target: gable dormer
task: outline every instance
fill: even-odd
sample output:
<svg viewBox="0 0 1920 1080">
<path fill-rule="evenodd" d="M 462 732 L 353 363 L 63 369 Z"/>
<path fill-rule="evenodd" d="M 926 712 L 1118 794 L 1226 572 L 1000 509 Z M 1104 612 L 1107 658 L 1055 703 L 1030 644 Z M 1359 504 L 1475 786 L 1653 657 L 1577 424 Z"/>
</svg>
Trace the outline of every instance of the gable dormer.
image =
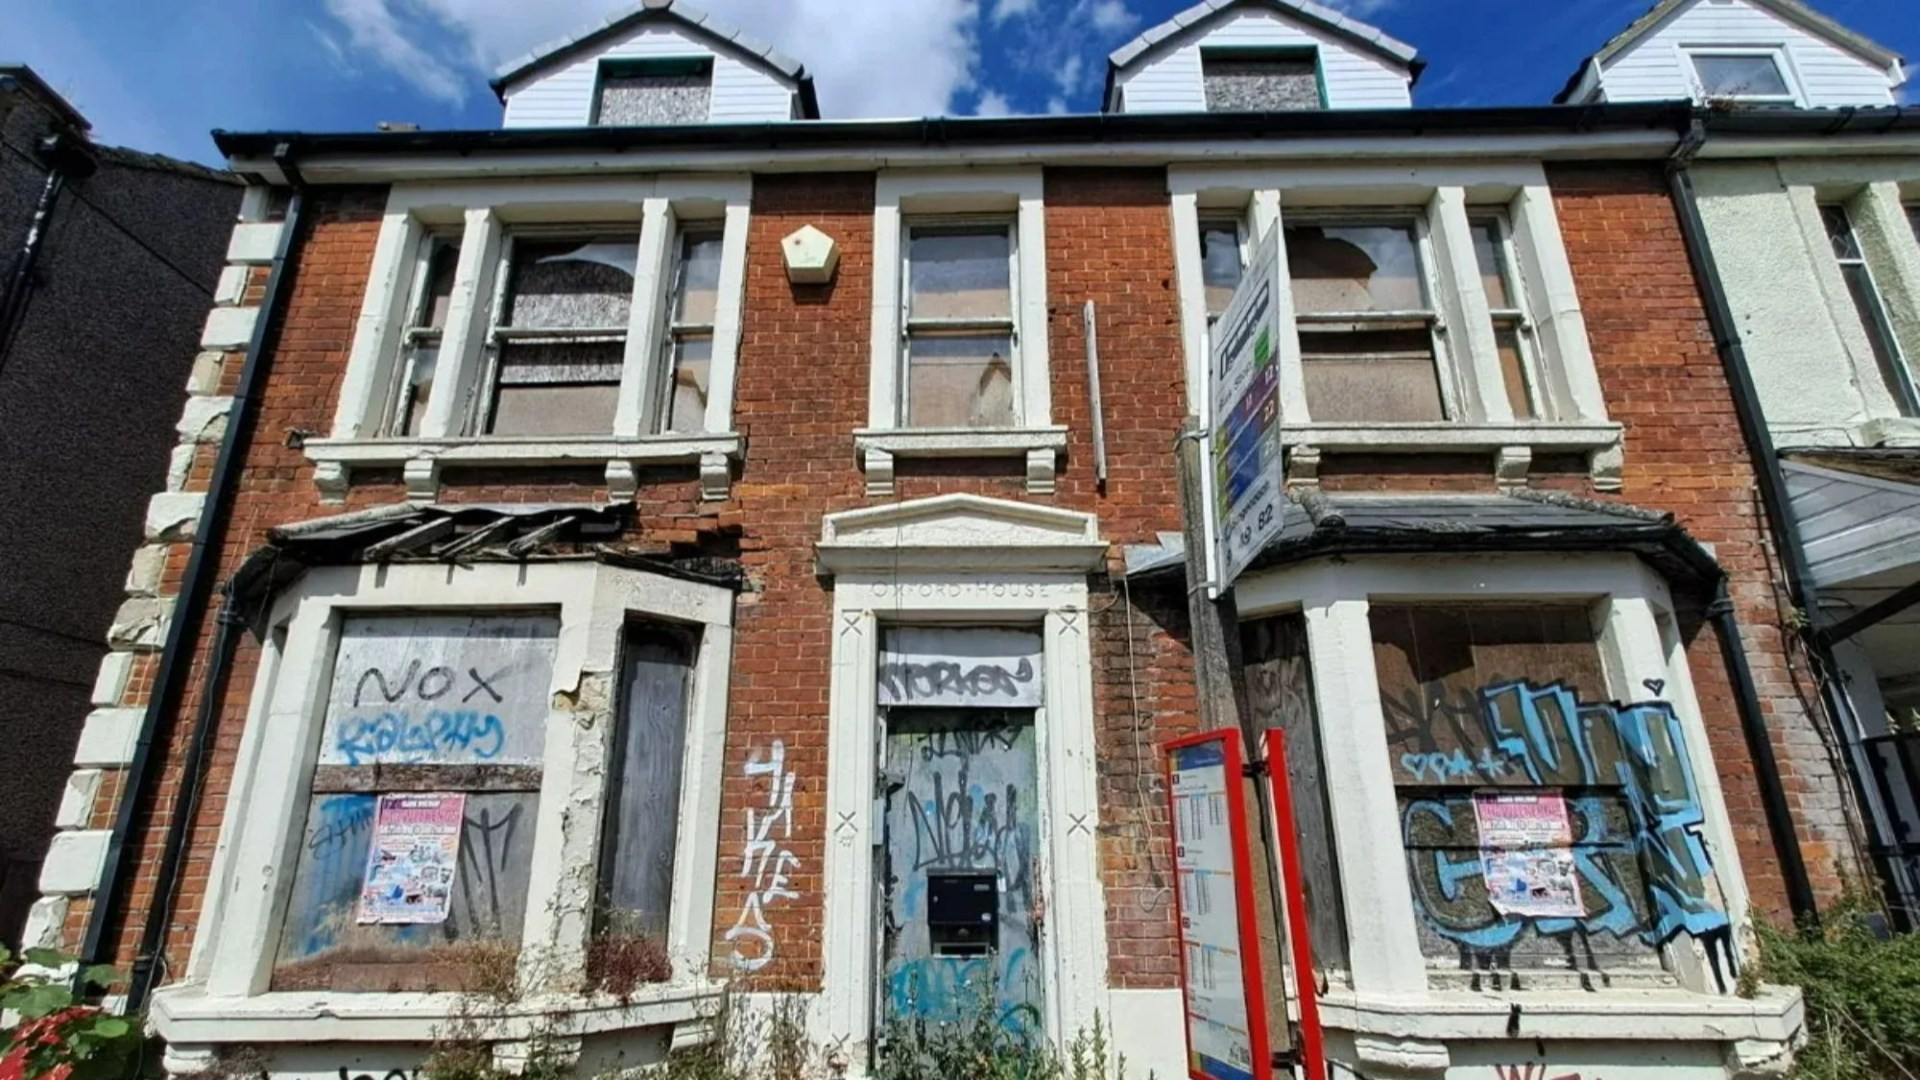
<svg viewBox="0 0 1920 1080">
<path fill-rule="evenodd" d="M 679 0 L 645 0 L 638 8 L 612 17 L 592 31 L 541 48 L 506 66 L 491 83 L 505 107 L 504 128 L 695 124 L 819 118 L 812 79 L 801 65 Z"/>
<path fill-rule="evenodd" d="M 1103 110 L 1110 113 L 1183 112 L 1248 112 L 1411 107 L 1411 89 L 1424 65 L 1413 48 L 1370 26 L 1310 0 L 1209 0 L 1147 30 L 1111 54 Z"/>
<path fill-rule="evenodd" d="M 1587 60 L 1555 101 L 1569 103 L 1689 100 L 1699 103 L 1808 108 L 1893 105 L 1904 76 L 1903 58 L 1796 0 L 1662 0 Z"/>
</svg>

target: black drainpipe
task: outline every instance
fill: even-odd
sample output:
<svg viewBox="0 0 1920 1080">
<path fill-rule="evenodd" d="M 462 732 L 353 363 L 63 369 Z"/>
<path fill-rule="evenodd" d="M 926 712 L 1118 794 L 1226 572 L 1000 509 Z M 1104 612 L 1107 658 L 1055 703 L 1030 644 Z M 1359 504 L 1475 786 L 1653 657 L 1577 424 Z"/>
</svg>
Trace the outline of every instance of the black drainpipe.
<svg viewBox="0 0 1920 1080">
<path fill-rule="evenodd" d="M 1697 117 L 1668 167 L 1670 192 L 1692 269 L 1701 291 L 1708 320 L 1733 398 L 1736 416 L 1754 466 L 1765 514 L 1780 557 L 1790 600 L 1811 619 L 1817 618 L 1817 596 L 1804 549 L 1790 514 L 1785 478 L 1751 376 L 1740 335 L 1711 250 L 1688 165 L 1706 138 L 1704 126 Z M 1778 772 L 1777 763 L 1724 577 L 1711 610 L 1729 666 L 1733 668 L 1745 736 L 1758 773 L 1766 816 L 1780 858 L 1793 915 L 1802 923 L 1818 923 L 1819 913 L 1795 825 Z M 1822 665 L 1832 671 L 1831 656 L 1816 634 L 1802 633 Z M 1843 753 L 1857 797 L 1863 790 L 1852 753 Z M 1834 708 L 1832 681 L 1817 674 L 1829 710 Z"/>
<path fill-rule="evenodd" d="M 178 709 L 191 672 L 193 645 L 213 591 L 228 511 L 234 499 L 269 366 L 270 340 L 285 301 L 301 219 L 304 187 L 285 144 L 273 155 L 293 188 L 259 314 L 253 329 L 222 444 L 192 542 L 191 551 L 116 814 L 104 862 L 104 874 L 91 911 L 80 951 L 81 967 L 107 962 L 106 934 L 137 850 L 128 843 L 138 812 L 152 796 L 157 777 L 155 748 L 162 738 L 166 718 Z M 128 1011 L 138 1010 L 150 988 L 173 904 L 172 893 L 182 872 L 210 734 L 221 709 L 219 700 L 237 638 L 228 605 L 223 605 L 216 626 L 216 645 L 207 674 L 205 691 L 160 862 L 156 893 L 129 978 Z"/>
<path fill-rule="evenodd" d="M 94 171 L 95 167 L 83 139 L 66 127 L 61 127 L 39 138 L 36 145 L 36 155 L 48 170 L 24 240 L 9 268 L 4 286 L 0 291 L 0 366 L 4 365 L 5 357 L 16 333 L 34 283 L 33 275 L 48 232 L 56 203 L 70 177 L 83 179 Z"/>
</svg>

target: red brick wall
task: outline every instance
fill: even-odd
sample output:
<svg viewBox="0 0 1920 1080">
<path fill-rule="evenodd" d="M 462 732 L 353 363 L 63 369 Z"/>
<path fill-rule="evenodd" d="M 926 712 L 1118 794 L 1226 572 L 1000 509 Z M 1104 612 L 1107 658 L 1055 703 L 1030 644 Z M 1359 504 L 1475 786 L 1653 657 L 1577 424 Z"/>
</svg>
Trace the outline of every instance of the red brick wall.
<svg viewBox="0 0 1920 1080">
<path fill-rule="evenodd" d="M 1808 669 L 1789 654 L 1768 540 L 1753 471 L 1663 176 L 1657 168 L 1638 166 L 1560 166 L 1548 173 L 1609 413 L 1626 428 L 1623 500 L 1645 507 L 1671 511 L 1728 569 L 1738 618 L 1787 791 L 1801 828 L 1798 840 L 1818 890 L 1831 897 L 1842 885 L 1836 862 L 1844 860 L 1857 876 L 1845 795 L 1823 738 L 1817 688 Z M 1744 867 L 1756 906 L 1777 915 L 1787 910 L 1781 868 L 1764 816 L 1754 769 L 1715 632 L 1695 610 L 1681 628 Z"/>
<path fill-rule="evenodd" d="M 763 177 L 756 183 L 736 405 L 737 428 L 748 438 L 748 456 L 729 502 L 700 505 L 691 467 L 654 470 L 642 475 L 640 542 L 739 554 L 752 581 L 737 606 L 716 909 L 716 959 L 732 952 L 724 939 L 744 900 L 730 857 L 745 836 L 747 807 L 765 805 L 766 780 L 745 775 L 744 764 L 779 740 L 796 779 L 790 883 L 801 899 L 767 908 L 778 951 L 762 982 L 812 986 L 820 980 L 831 594 L 814 569 L 812 546 L 825 513 L 869 505 L 850 434 L 867 423 L 874 183 L 870 174 Z M 1034 501 L 1097 512 L 1105 536 L 1118 545 L 1180 528 L 1171 448 L 1185 412 L 1164 178 L 1151 171 L 1050 174 L 1047 180 L 1054 421 L 1073 428 L 1057 494 Z M 1170 985 L 1175 976 L 1166 845 L 1148 839 L 1165 826 L 1151 746 L 1194 725 L 1183 608 L 1149 596 L 1137 611 L 1104 576 L 1095 581 L 1092 609 L 1103 800 L 1102 850 L 1109 873 L 1115 980 L 1123 984 Z M 361 472 L 346 507 L 321 505 L 306 457 L 285 445 L 288 432 L 329 430 L 384 204 L 383 190 L 326 191 L 313 198 L 259 420 L 221 556 L 222 579 L 279 524 L 404 500 L 398 474 Z M 178 971 L 195 930 L 260 651 L 249 639 L 239 650 L 224 701 L 181 898 L 168 935 L 172 970 Z M 442 501 L 592 501 L 607 493 L 599 470 L 451 470 L 443 476 Z M 957 491 L 1026 500 L 1022 462 L 915 462 L 901 469 L 899 498 Z M 1100 305 L 1111 481 L 1103 493 L 1094 481 L 1081 309 L 1088 298 Z M 131 910 L 144 913 L 152 897 L 151 869 L 175 794 L 188 725 L 176 719 L 167 738 L 159 811 L 140 822 Z M 819 227 L 840 241 L 843 260 L 834 284 L 808 287 L 788 283 L 778 241 L 803 223 Z M 181 718 L 197 710 L 208 635 L 205 626 Z M 121 960 L 129 959 L 141 928 L 136 918 L 120 928 Z M 164 591 L 177 591 L 188 550 L 174 551 Z M 205 490 L 212 458 L 204 454 L 189 487 Z M 68 927 L 77 933 L 87 905 L 75 904 Z M 238 355 L 228 362 L 228 393 L 238 374 Z M 150 663 L 143 662 L 135 685 L 150 685 Z"/>
</svg>

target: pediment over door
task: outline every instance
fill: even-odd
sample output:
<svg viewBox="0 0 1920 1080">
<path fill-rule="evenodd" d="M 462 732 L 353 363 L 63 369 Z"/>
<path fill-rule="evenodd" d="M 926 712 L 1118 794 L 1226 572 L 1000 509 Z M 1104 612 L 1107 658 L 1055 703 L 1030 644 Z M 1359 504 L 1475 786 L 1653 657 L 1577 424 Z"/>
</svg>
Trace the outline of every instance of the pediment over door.
<svg viewBox="0 0 1920 1080">
<path fill-rule="evenodd" d="M 816 549 L 818 565 L 823 573 L 911 571 L 1066 571 L 1089 572 L 1104 567 L 1108 545 L 1099 535 L 1097 516 L 1081 512 L 965 494 L 953 494 L 826 515 Z"/>
</svg>

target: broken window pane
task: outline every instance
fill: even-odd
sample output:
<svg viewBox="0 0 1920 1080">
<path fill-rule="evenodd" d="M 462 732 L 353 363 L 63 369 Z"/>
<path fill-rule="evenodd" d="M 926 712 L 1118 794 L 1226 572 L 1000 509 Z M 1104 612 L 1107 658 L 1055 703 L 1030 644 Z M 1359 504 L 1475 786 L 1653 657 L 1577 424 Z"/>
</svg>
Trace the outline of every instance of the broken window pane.
<svg viewBox="0 0 1920 1080">
<path fill-rule="evenodd" d="M 1317 422 L 1424 422 L 1445 420 L 1430 329 L 1424 324 L 1385 323 L 1381 324 L 1303 324 L 1300 328 L 1303 374 L 1309 415 Z"/>
<path fill-rule="evenodd" d="M 1340 225 L 1307 223 L 1287 226 L 1284 231 L 1294 299 L 1298 312 L 1315 313 L 1381 312 L 1424 310 L 1427 306 L 1416 234 L 1412 225 L 1388 224 Z"/>
<path fill-rule="evenodd" d="M 915 229 L 909 245 L 909 319 L 983 319 L 1006 320 L 1011 318 L 1011 237 L 1004 225 L 977 229 Z"/>
<path fill-rule="evenodd" d="M 1273 53 L 1235 51 L 1227 52 L 1203 51 L 1202 59 L 1206 109 L 1210 112 L 1316 111 L 1324 108 L 1317 59 L 1310 50 Z"/>
<path fill-rule="evenodd" d="M 690 433 L 704 431 L 708 381 L 723 242 L 721 231 L 705 228 L 683 231 L 677 255 L 672 312 L 665 346 L 668 364 L 659 424 L 661 431 Z"/>
<path fill-rule="evenodd" d="M 907 388 L 908 424 L 915 427 L 1009 427 L 1015 424 L 1010 338 L 1004 334 L 915 335 L 909 347 Z"/>
<path fill-rule="evenodd" d="M 1779 66 L 1773 56 L 1753 54 L 1696 54 L 1692 58 L 1704 96 L 1711 98 L 1789 97 L 1792 93 Z"/>
<path fill-rule="evenodd" d="M 502 344 L 496 393 L 489 435 L 558 436 L 611 434 L 625 350 L 624 340 L 600 342 L 564 341 L 552 343 L 508 342 Z"/>
<path fill-rule="evenodd" d="M 1201 222 L 1202 279 L 1206 298 L 1206 310 L 1211 320 L 1224 312 L 1241 280 L 1244 269 L 1238 222 L 1229 220 Z"/>
<path fill-rule="evenodd" d="M 603 126 L 700 124 L 709 119 L 712 84 L 712 62 L 705 59 L 673 60 L 610 61 L 602 64 L 596 105 L 595 124 Z"/>
<path fill-rule="evenodd" d="M 1606 680 L 1591 612 L 1586 605 L 1373 605 L 1370 611 L 1376 670 L 1422 948 L 1430 968 L 1482 978 L 1513 970 L 1632 973 L 1663 980 L 1660 946 L 1684 930 L 1705 948 L 1726 989 L 1733 978 L 1727 920 L 1699 835 L 1670 825 L 1672 807 L 1700 805 L 1680 719 L 1658 696 L 1623 705 Z M 1522 822 L 1550 824 L 1525 840 L 1485 835 L 1481 822 L 1511 821 L 1516 813 Z"/>
<path fill-rule="evenodd" d="M 690 231 L 684 233 L 680 254 L 681 263 L 675 316 L 677 323 L 711 325 L 714 320 L 718 292 L 722 254 L 722 234 L 717 231 Z"/>
</svg>

